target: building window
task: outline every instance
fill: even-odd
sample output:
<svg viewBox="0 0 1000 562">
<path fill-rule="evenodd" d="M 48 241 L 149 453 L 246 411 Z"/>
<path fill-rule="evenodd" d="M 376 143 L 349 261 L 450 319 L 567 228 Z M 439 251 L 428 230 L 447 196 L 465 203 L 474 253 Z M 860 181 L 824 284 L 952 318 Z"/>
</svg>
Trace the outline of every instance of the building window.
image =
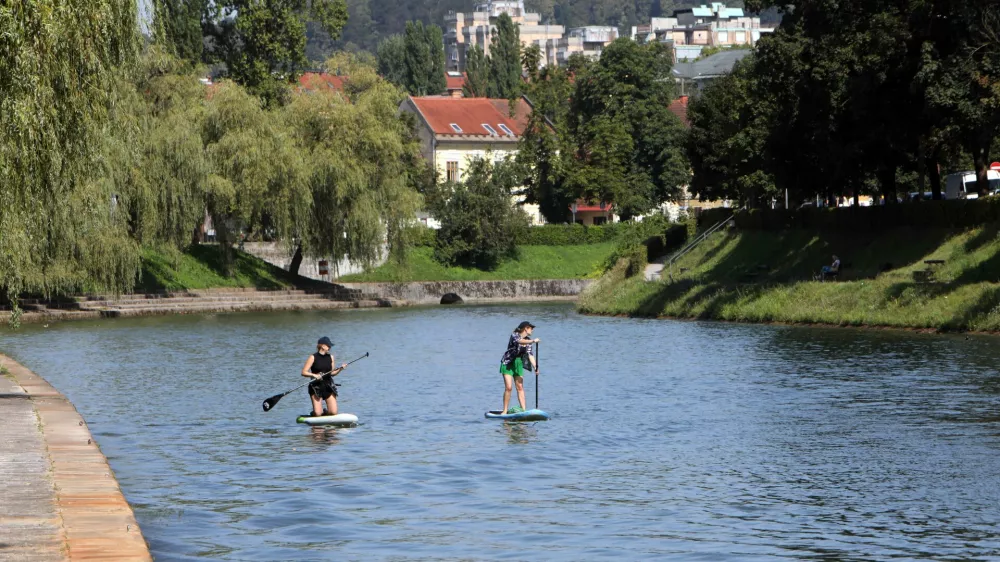
<svg viewBox="0 0 1000 562">
<path fill-rule="evenodd" d="M 461 134 L 463 131 L 459 125 L 451 122 L 450 126 L 455 133 Z"/>
<path fill-rule="evenodd" d="M 448 182 L 456 183 L 459 181 L 458 172 L 458 161 L 448 161 L 446 164 L 446 178 Z"/>
<path fill-rule="evenodd" d="M 513 137 L 514 135 L 513 131 L 508 127 L 504 124 L 498 124 L 499 128 L 508 136 Z"/>
<path fill-rule="evenodd" d="M 490 136 L 498 136 L 497 132 L 489 125 L 487 124 L 482 124 L 482 127 L 488 132 Z"/>
</svg>

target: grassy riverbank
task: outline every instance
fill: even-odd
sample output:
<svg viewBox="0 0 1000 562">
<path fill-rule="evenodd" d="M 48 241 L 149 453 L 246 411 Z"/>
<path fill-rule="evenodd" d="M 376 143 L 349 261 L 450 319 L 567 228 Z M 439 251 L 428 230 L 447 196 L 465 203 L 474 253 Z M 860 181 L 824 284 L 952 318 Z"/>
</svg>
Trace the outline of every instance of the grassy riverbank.
<svg viewBox="0 0 1000 562">
<path fill-rule="evenodd" d="M 492 272 L 471 268 L 443 266 L 432 258 L 433 249 L 425 246 L 413 248 L 404 266 L 391 261 L 380 267 L 364 273 L 345 276 L 339 280 L 346 282 L 390 282 L 544 279 L 569 279 L 596 276 L 604 262 L 614 249 L 613 241 L 595 244 L 555 246 L 520 246 L 520 259 L 503 263 Z"/>
<path fill-rule="evenodd" d="M 218 247 L 210 245 L 194 245 L 184 252 L 147 247 L 142 251 L 142 275 L 135 292 L 171 290 L 227 288 L 288 289 L 311 283 L 308 279 L 296 278 L 284 270 L 246 253 L 236 251 L 233 266 L 234 275 L 230 277 L 224 274 Z"/>
<path fill-rule="evenodd" d="M 472 268 L 446 267 L 433 260 L 431 247 L 416 247 L 410 253 L 406 264 L 402 265 L 391 261 L 366 273 L 344 276 L 340 282 L 393 282 L 538 279 L 571 279 L 598 275 L 603 264 L 614 248 L 613 242 L 583 245 L 549 246 L 521 246 L 520 259 L 504 263 L 494 271 L 484 271 Z M 142 259 L 142 278 L 135 292 L 195 289 L 228 288 L 285 289 L 312 285 L 318 282 L 292 275 L 247 253 L 236 252 L 232 278 L 224 275 L 217 246 L 193 246 L 183 253 L 153 248 L 144 248 Z"/>
<path fill-rule="evenodd" d="M 679 260 L 674 267 L 674 281 L 645 282 L 640 275 L 625 279 L 623 266 L 615 268 L 585 292 L 580 301 L 580 310 L 587 313 L 655 317 L 707 318 L 731 321 L 809 323 L 950 330 L 1000 331 L 1000 240 L 996 226 L 965 230 L 898 229 L 875 235 L 820 235 L 806 231 L 719 233 Z M 820 266 L 828 263 L 835 252 L 846 266 L 839 281 L 822 283 L 812 280 Z M 924 260 L 944 260 L 942 265 L 928 265 Z"/>
</svg>

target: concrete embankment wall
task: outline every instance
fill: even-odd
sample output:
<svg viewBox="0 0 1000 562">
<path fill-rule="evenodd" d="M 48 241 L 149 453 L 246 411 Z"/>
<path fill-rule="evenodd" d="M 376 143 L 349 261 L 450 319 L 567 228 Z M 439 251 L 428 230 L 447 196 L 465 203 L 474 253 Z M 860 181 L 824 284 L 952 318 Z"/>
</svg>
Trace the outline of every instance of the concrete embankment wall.
<svg viewBox="0 0 1000 562">
<path fill-rule="evenodd" d="M 315 280 L 331 282 L 336 280 L 338 276 L 342 276 L 352 274 L 361 273 L 365 270 L 361 265 L 355 264 L 343 259 L 335 265 L 333 261 L 326 258 L 328 265 L 326 274 L 322 274 L 319 265 L 319 260 L 313 259 L 303 259 L 298 272 L 300 276 Z M 248 253 L 264 261 L 287 271 L 291 263 L 294 252 L 278 242 L 246 242 L 243 249 Z M 375 265 L 380 265 L 385 262 L 384 258 Z M 387 255 L 387 248 L 383 248 L 383 255 Z"/>
<path fill-rule="evenodd" d="M 107 461 L 83 419 L 69 401 L 42 378 L 8 357 L 0 355 L 0 365 L 8 370 L 6 376 L 0 376 L 0 478 L 0 560 L 126 560 L 147 561 L 152 559 L 145 539 Z"/>
<path fill-rule="evenodd" d="M 455 294 L 467 303 L 515 302 L 574 300 L 593 280 L 587 279 L 567 279 L 563 280 L 514 280 L 492 281 L 442 281 L 395 283 L 341 283 L 344 287 L 361 290 L 364 294 L 380 298 L 402 300 L 414 305 L 439 304 L 445 295 Z"/>
</svg>

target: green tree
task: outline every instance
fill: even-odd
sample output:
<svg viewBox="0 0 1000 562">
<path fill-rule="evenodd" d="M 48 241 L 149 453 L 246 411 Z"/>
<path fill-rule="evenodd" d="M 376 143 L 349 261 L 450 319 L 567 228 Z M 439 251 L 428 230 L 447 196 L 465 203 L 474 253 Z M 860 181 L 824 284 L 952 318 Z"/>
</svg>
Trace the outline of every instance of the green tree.
<svg viewBox="0 0 1000 562">
<path fill-rule="evenodd" d="M 572 162 L 573 147 L 566 137 L 569 101 L 573 90 L 567 71 L 557 66 L 546 66 L 539 71 L 536 79 L 526 85 L 527 89 L 526 95 L 531 103 L 532 111 L 519 143 L 518 161 L 521 166 L 526 202 L 538 205 L 547 222 L 554 223 L 566 222 L 570 214 L 570 206 L 578 197 L 566 180 L 566 174 Z"/>
<path fill-rule="evenodd" d="M 49 293 L 84 289 L 122 291 L 132 288 L 139 268 L 139 249 L 129 234 L 128 214 L 116 211 L 118 190 L 130 187 L 129 175 L 134 172 L 135 144 L 129 137 L 138 127 L 128 111 L 132 103 L 126 78 L 132 74 L 139 44 L 136 3 L 125 0 L 97 0 L 75 4 L 70 8 L 59 2 L 44 0 L 0 8 L 0 147 L 0 286 L 16 308 L 16 297 L 24 291 Z M 79 22 L 101 22 L 101 25 L 83 25 Z"/>
<path fill-rule="evenodd" d="M 407 22 L 405 36 L 407 78 L 406 89 L 411 95 L 422 96 L 431 93 L 431 77 L 434 65 L 432 51 L 427 41 L 427 34 L 423 22 Z"/>
<path fill-rule="evenodd" d="M 431 71 L 428 81 L 428 93 L 435 95 L 444 93 L 447 87 L 446 72 L 445 55 L 442 29 L 436 25 L 430 25 L 425 28 L 425 40 L 431 56 Z"/>
<path fill-rule="evenodd" d="M 687 149 L 693 172 L 690 188 L 691 193 L 705 200 L 731 199 L 752 207 L 775 194 L 773 183 L 763 171 L 764 163 L 763 145 L 768 129 L 767 114 L 760 114 L 761 106 L 755 103 L 753 96 L 754 69 L 752 56 L 737 63 L 732 72 L 712 82 L 690 103 L 687 114 L 690 124 Z"/>
<path fill-rule="evenodd" d="M 296 239 L 301 240 L 303 255 L 332 257 L 335 263 L 345 258 L 354 263 L 372 265 L 386 252 L 400 252 L 406 244 L 405 231 L 422 202 L 415 188 L 425 170 L 419 163 L 419 146 L 404 119 L 397 115 L 402 92 L 378 76 L 373 69 L 360 65 L 353 68 L 345 86 L 350 93 L 350 102 L 330 91 L 318 91 L 297 95 L 284 110 L 285 121 L 290 125 L 298 154 L 304 159 L 305 183 L 308 187 L 308 201 L 291 207 L 306 216 L 293 217 Z"/>
<path fill-rule="evenodd" d="M 495 32 L 492 37 L 489 58 L 489 69 L 487 89 L 488 97 L 492 98 L 514 100 L 520 95 L 521 77 L 521 66 L 519 28 L 506 13 L 502 13 L 497 19 Z"/>
<path fill-rule="evenodd" d="M 168 46 L 180 58 L 195 64 L 202 62 L 203 54 L 203 41 L 202 20 L 207 8 L 208 0 L 154 0 L 154 21 L 161 44 Z"/>
<path fill-rule="evenodd" d="M 524 71 L 527 75 L 529 82 L 533 82 L 538 79 L 540 65 L 542 60 L 541 48 L 537 43 L 533 43 L 523 50 L 521 56 L 521 61 Z"/>
<path fill-rule="evenodd" d="M 472 162 L 461 183 L 442 185 L 443 195 L 431 199 L 431 212 L 441 223 L 434 254 L 436 259 L 444 264 L 469 266 L 487 270 L 494 269 L 505 260 L 515 258 L 517 254 L 516 240 L 523 229 L 527 228 L 528 222 L 525 213 L 512 202 L 511 192 L 519 183 L 518 167 L 511 161 L 492 162 L 478 158 Z"/>
<path fill-rule="evenodd" d="M 478 45 L 474 45 L 469 49 L 466 60 L 466 75 L 463 87 L 463 97 L 487 97 L 488 89 L 489 62 L 484 54 L 482 47 Z"/>
<path fill-rule="evenodd" d="M 226 0 L 209 3 L 207 20 L 218 49 L 217 56 L 226 65 L 229 76 L 265 101 L 268 107 L 288 101 L 288 87 L 308 63 L 305 55 L 306 21 L 311 19 L 319 23 L 332 38 L 337 38 L 346 22 L 347 8 L 345 0 Z"/>
<path fill-rule="evenodd" d="M 406 49 L 405 41 L 403 35 L 395 34 L 388 37 L 379 44 L 376 53 L 379 74 L 387 80 L 398 87 L 405 88 L 408 80 Z"/>
<path fill-rule="evenodd" d="M 569 173 L 574 190 L 589 199 L 601 198 L 615 204 L 618 213 L 625 219 L 650 211 L 659 204 L 676 197 L 688 180 L 688 167 L 684 150 L 685 132 L 681 123 L 668 109 L 673 97 L 670 52 L 660 44 L 640 45 L 628 39 L 617 39 L 605 49 L 600 60 L 584 75 L 577 78 L 567 123 L 576 165 Z"/>
</svg>

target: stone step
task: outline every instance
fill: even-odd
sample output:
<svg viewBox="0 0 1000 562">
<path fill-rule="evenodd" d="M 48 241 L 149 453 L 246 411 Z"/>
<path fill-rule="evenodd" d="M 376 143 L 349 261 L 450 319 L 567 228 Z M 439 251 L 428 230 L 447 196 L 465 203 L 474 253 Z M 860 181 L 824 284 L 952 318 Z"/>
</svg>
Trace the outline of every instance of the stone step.
<svg viewBox="0 0 1000 562">
<path fill-rule="evenodd" d="M 143 299 L 127 298 L 112 300 L 88 301 L 79 304 L 88 308 L 103 307 L 116 307 L 135 306 L 142 307 L 165 306 L 206 303 L 272 302 L 294 300 L 319 300 L 323 301 L 336 300 L 355 300 L 363 295 L 307 294 L 295 295 L 247 294 L 239 296 L 228 296 L 192 297 L 165 299 Z"/>
<path fill-rule="evenodd" d="M 178 314 L 236 312 L 243 311 L 298 310 L 320 310 L 400 306 L 402 302 L 393 300 L 324 301 L 320 300 L 300 301 L 252 302 L 251 301 L 209 304 L 193 304 L 182 306 L 173 306 L 167 307 L 161 306 L 151 307 L 113 308 L 100 311 L 101 315 L 107 317 L 121 317 Z"/>
</svg>

